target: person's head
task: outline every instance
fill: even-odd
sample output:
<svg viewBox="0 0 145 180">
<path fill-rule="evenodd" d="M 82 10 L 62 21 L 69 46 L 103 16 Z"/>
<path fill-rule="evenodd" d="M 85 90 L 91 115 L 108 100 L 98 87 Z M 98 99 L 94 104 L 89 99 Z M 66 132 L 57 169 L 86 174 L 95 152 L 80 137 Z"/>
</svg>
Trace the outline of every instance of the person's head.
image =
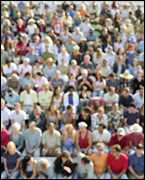
<svg viewBox="0 0 145 180">
<path fill-rule="evenodd" d="M 15 106 L 16 113 L 17 111 L 18 113 L 21 109 L 21 105 L 18 101 Z"/>
<path fill-rule="evenodd" d="M 117 137 L 119 141 L 125 136 L 125 132 L 124 128 L 118 128 L 117 133 Z"/>
<path fill-rule="evenodd" d="M 64 153 L 63 151 L 61 155 L 60 155 L 63 162 L 63 163 L 70 159 L 70 153 L 68 151 L 64 151 Z"/>
<path fill-rule="evenodd" d="M 121 146 L 117 144 L 113 146 L 112 147 L 112 154 L 117 158 L 119 158 L 121 151 Z"/>
<path fill-rule="evenodd" d="M 82 158 L 81 161 L 82 165 L 86 165 L 90 163 L 90 159 L 86 156 Z"/>
<path fill-rule="evenodd" d="M 29 58 L 25 57 L 23 60 L 23 63 L 25 66 L 29 64 L 30 62 Z"/>
<path fill-rule="evenodd" d="M 19 133 L 20 129 L 21 129 L 21 125 L 18 123 L 16 122 L 12 124 L 11 129 L 12 133 Z"/>
<path fill-rule="evenodd" d="M 54 123 L 50 122 L 52 123 L 50 123 L 47 125 L 47 129 L 50 135 L 51 134 L 55 131 L 53 130 L 55 130 Z"/>
<path fill-rule="evenodd" d="M 104 107 L 99 107 L 98 109 L 98 113 L 99 115 L 103 115 L 105 112 Z"/>
<path fill-rule="evenodd" d="M 33 37 L 34 44 L 35 42 L 36 44 L 40 42 L 41 38 L 39 34 L 34 34 Z"/>
<path fill-rule="evenodd" d="M 85 132 L 87 129 L 88 125 L 84 122 L 81 122 L 78 124 L 80 132 Z"/>
<path fill-rule="evenodd" d="M 112 95 L 115 93 L 115 87 L 110 87 L 109 90 L 109 94 Z"/>
<path fill-rule="evenodd" d="M 144 87 L 142 86 L 140 86 L 139 91 L 140 96 L 144 96 Z"/>
<path fill-rule="evenodd" d="M 77 64 L 77 62 L 74 58 L 71 62 L 72 67 L 73 66 L 76 66 Z"/>
<path fill-rule="evenodd" d="M 30 92 L 32 88 L 32 85 L 31 84 L 27 84 L 29 85 L 26 85 L 26 89 L 27 93 L 31 93 Z"/>
<path fill-rule="evenodd" d="M 53 58 L 52 59 L 51 57 L 47 59 L 47 65 L 50 66 L 52 65 L 54 61 Z"/>
<path fill-rule="evenodd" d="M 140 143 L 140 145 L 139 143 L 136 147 L 136 153 L 139 157 L 140 156 L 144 153 L 144 145 Z"/>
<path fill-rule="evenodd" d="M 29 129 L 33 131 L 36 127 L 36 122 L 35 121 L 31 121 L 29 124 Z"/>
<path fill-rule="evenodd" d="M 124 97 L 128 97 L 130 93 L 130 92 L 129 88 L 124 88 L 123 91 L 123 95 Z"/>
<path fill-rule="evenodd" d="M 43 83 L 43 87 L 44 91 L 48 91 L 49 89 L 49 83 L 45 83 L 44 85 Z"/>
<path fill-rule="evenodd" d="M 5 100 L 3 99 L 1 99 L 1 108 L 3 109 L 5 106 Z"/>
<path fill-rule="evenodd" d="M 90 59 L 91 59 L 89 55 L 87 53 L 84 57 L 84 64 L 89 64 L 90 63 Z"/>
<path fill-rule="evenodd" d="M 136 111 L 136 105 L 133 103 L 132 102 L 129 106 L 129 110 L 132 112 Z"/>
<path fill-rule="evenodd" d="M 87 78 L 88 76 L 88 70 L 86 69 L 82 69 L 81 72 L 81 74 L 83 78 Z"/>
<path fill-rule="evenodd" d="M 26 173 L 27 167 L 29 163 L 30 165 L 31 159 L 32 161 L 32 156 L 31 155 L 27 155 L 22 159 L 21 164 L 21 168 L 24 173 Z"/>
<path fill-rule="evenodd" d="M 96 149 L 97 147 L 97 152 L 100 153 L 104 152 L 104 150 L 105 146 L 103 142 L 99 142 L 98 144 L 97 142 L 97 146 Z"/>
<path fill-rule="evenodd" d="M 48 159 L 44 158 L 46 159 L 41 159 L 39 163 L 39 171 L 43 172 L 47 171 L 49 167 L 49 163 Z"/>
<path fill-rule="evenodd" d="M 113 103 L 112 106 L 112 111 L 117 112 L 119 109 L 119 104 L 117 103 Z"/>
<path fill-rule="evenodd" d="M 66 109 L 67 109 L 67 112 L 72 113 L 73 111 L 73 107 L 70 105 L 68 105 Z"/>
<path fill-rule="evenodd" d="M 60 79 L 61 77 L 61 71 L 57 70 L 55 76 L 56 79 Z"/>
<path fill-rule="evenodd" d="M 98 129 L 99 133 L 103 133 L 103 132 L 106 127 L 104 124 L 99 124 Z"/>
<path fill-rule="evenodd" d="M 16 153 L 16 146 L 14 142 L 10 141 L 7 145 L 7 150 L 10 155 L 12 155 Z"/>
</svg>

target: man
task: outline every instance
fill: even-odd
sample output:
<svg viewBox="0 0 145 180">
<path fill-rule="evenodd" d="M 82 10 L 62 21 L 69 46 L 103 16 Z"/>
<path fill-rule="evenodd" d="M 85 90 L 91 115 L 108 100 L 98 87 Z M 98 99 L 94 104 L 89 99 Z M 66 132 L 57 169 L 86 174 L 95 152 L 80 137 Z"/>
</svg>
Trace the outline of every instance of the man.
<svg viewBox="0 0 145 180">
<path fill-rule="evenodd" d="M 136 147 L 136 150 L 134 154 L 133 152 L 133 154 L 129 156 L 129 175 L 131 179 L 144 179 L 144 149 L 142 144 L 138 144 Z"/>
<path fill-rule="evenodd" d="M 76 92 L 74 87 L 72 86 L 70 86 L 68 92 L 64 94 L 63 100 L 63 104 L 65 108 L 69 105 L 72 105 L 74 109 L 75 113 L 76 112 L 79 105 L 79 96 L 77 92 Z"/>
<path fill-rule="evenodd" d="M 139 110 L 144 104 L 144 88 L 142 85 L 137 93 L 136 91 L 136 94 L 134 94 L 133 98 L 136 106 Z"/>
<path fill-rule="evenodd" d="M 50 107 L 53 95 L 53 93 L 49 88 L 49 83 L 47 83 L 43 85 L 43 91 L 40 91 L 38 95 L 38 101 L 42 107 L 42 108 L 47 109 Z"/>
<path fill-rule="evenodd" d="M 119 144 L 121 147 L 123 149 L 127 147 L 128 147 L 129 142 L 128 141 L 126 137 L 126 134 L 124 129 L 122 128 L 118 128 L 117 133 L 113 134 L 111 138 L 109 143 L 108 144 L 110 147 L 114 145 Z"/>
<path fill-rule="evenodd" d="M 116 93 L 115 92 L 115 88 L 114 87 L 110 87 L 109 90 L 109 92 L 104 95 L 104 99 L 106 103 L 106 108 L 109 110 L 111 110 L 113 103 L 118 103 L 119 99 L 119 95 Z"/>
<path fill-rule="evenodd" d="M 20 103 L 16 103 L 15 108 L 16 109 L 12 111 L 11 114 L 12 123 L 17 122 L 21 124 L 22 126 L 23 128 L 25 124 L 25 120 L 27 119 L 27 113 L 26 115 L 25 111 L 21 110 L 21 104 Z"/>
<path fill-rule="evenodd" d="M 42 138 L 42 142 L 43 148 L 42 153 L 45 157 L 47 155 L 50 156 L 55 156 L 59 154 L 60 152 L 61 139 L 61 135 L 60 135 L 59 131 L 56 130 L 53 123 L 49 123 L 51 124 L 48 124 L 47 130 L 43 133 Z"/>
<path fill-rule="evenodd" d="M 97 150 L 96 152 L 91 154 L 89 157 L 92 161 L 94 166 L 94 170 L 96 178 L 94 179 L 109 179 L 110 177 L 110 175 L 105 172 L 107 168 L 107 156 L 108 156 L 106 152 L 104 152 L 105 147 L 104 143 L 98 143 L 97 146 Z"/>
<path fill-rule="evenodd" d="M 18 93 L 11 88 L 10 87 L 6 93 L 5 98 L 5 99 L 7 103 L 7 107 L 12 108 L 14 108 L 14 105 L 19 101 L 19 97 Z"/>
<path fill-rule="evenodd" d="M 66 112 L 65 110 L 62 116 L 62 119 L 64 124 L 69 124 L 70 123 L 75 124 L 76 119 L 76 115 L 73 111 L 73 107 L 70 105 L 68 105 L 66 109 Z"/>
<path fill-rule="evenodd" d="M 106 144 L 110 141 L 111 135 L 109 131 L 107 130 L 105 125 L 103 124 L 99 124 L 98 128 L 92 132 L 93 142 L 95 144 L 98 142 L 102 142 Z"/>
<path fill-rule="evenodd" d="M 5 125 L 3 126 L 8 127 L 11 119 L 11 111 L 7 108 L 5 104 L 5 100 L 3 99 L 1 99 L 1 122 Z"/>
<path fill-rule="evenodd" d="M 22 103 L 24 111 L 30 113 L 32 111 L 33 107 L 38 101 L 37 97 L 37 93 L 33 90 L 31 85 L 30 84 L 26 86 L 26 90 L 22 91 L 20 95 L 20 102 Z"/>
<path fill-rule="evenodd" d="M 108 159 L 107 162 L 109 174 L 111 175 L 111 179 L 128 179 L 128 178 L 125 173 L 126 173 L 126 171 L 128 167 L 128 156 L 125 154 L 121 153 L 121 149 L 120 145 L 114 145 L 112 148 L 112 153 L 111 151 L 108 155 Z"/>
<path fill-rule="evenodd" d="M 25 131 L 24 132 L 23 137 L 24 135 L 25 147 L 24 154 L 29 154 L 34 156 L 35 157 L 39 157 L 40 155 L 40 146 L 42 135 L 42 133 L 40 129 L 36 127 L 36 123 L 35 121 L 31 121 L 29 124 L 29 128 Z"/>
</svg>

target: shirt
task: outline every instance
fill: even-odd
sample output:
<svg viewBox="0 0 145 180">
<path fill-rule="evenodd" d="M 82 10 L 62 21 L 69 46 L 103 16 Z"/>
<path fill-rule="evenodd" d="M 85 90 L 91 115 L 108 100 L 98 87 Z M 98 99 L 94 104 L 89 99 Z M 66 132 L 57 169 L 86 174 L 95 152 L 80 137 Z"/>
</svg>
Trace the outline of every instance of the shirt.
<svg viewBox="0 0 145 180">
<path fill-rule="evenodd" d="M 3 128 L 1 131 L 1 146 L 7 146 L 7 145 L 9 141 L 9 132 L 7 131 L 8 130 Z"/>
<path fill-rule="evenodd" d="M 92 134 L 93 142 L 97 142 L 100 141 L 105 142 L 109 142 L 111 137 L 111 136 L 110 132 L 106 129 L 105 130 L 104 128 L 103 133 L 99 133 L 99 131 L 97 130 L 93 131 Z"/>
<path fill-rule="evenodd" d="M 59 132 L 60 131 L 54 130 L 53 134 L 49 134 L 49 132 L 47 130 L 43 133 L 42 138 L 42 142 L 43 146 L 44 144 L 48 144 L 46 145 L 50 148 L 52 148 L 56 146 L 60 146 L 61 142 L 61 136 Z"/>
<path fill-rule="evenodd" d="M 37 93 L 33 90 L 31 90 L 29 95 L 27 92 L 28 91 L 23 91 L 20 95 L 20 101 L 24 103 L 24 105 L 34 105 L 35 102 L 36 104 L 38 100 L 37 99 Z"/>
<path fill-rule="evenodd" d="M 94 168 L 96 175 L 101 174 L 103 174 L 105 172 L 107 165 L 107 159 L 108 155 L 107 154 L 103 152 L 104 153 L 99 154 L 99 155 L 94 153 L 88 157 L 92 160 L 92 161 L 94 165 Z"/>
<path fill-rule="evenodd" d="M 11 112 L 11 119 L 15 122 L 22 124 L 20 125 L 24 124 L 24 122 L 27 118 L 27 114 L 22 110 L 21 110 L 18 112 L 16 112 L 15 110 Z"/>
<path fill-rule="evenodd" d="M 96 113 L 92 115 L 91 118 L 92 129 L 96 129 L 98 126 L 98 125 L 102 123 L 106 125 L 107 127 L 108 123 L 108 119 L 106 115 L 104 114 L 102 118 L 100 119 L 99 120 L 98 113 Z"/>
<path fill-rule="evenodd" d="M 135 104 L 137 108 L 141 108 L 143 106 L 144 102 L 144 96 L 142 96 L 137 92 L 133 97 L 133 98 L 135 102 Z"/>
<path fill-rule="evenodd" d="M 111 168 L 112 172 L 116 174 L 120 174 L 121 172 L 125 170 L 126 171 L 128 167 L 128 156 L 122 153 L 121 153 L 119 158 L 117 160 L 112 153 L 112 152 L 108 154 L 108 156 L 107 163 L 110 168 Z"/>
<path fill-rule="evenodd" d="M 8 122 L 11 118 L 11 112 L 7 107 L 3 107 L 5 108 L 1 109 L 1 122 L 5 125 L 9 125 L 7 124 Z"/>
<path fill-rule="evenodd" d="M 50 107 L 50 104 L 52 100 L 53 92 L 51 91 L 46 91 L 48 92 L 42 91 L 40 93 L 39 91 L 38 98 L 38 102 L 39 102 L 41 106 L 48 108 Z"/>
<path fill-rule="evenodd" d="M 144 154 L 141 155 L 143 156 L 138 157 L 136 153 L 135 153 L 129 156 L 129 166 L 132 167 L 135 172 L 140 175 L 144 174 Z"/>
<path fill-rule="evenodd" d="M 125 111 L 124 114 L 124 118 L 128 119 L 127 120 L 127 124 L 130 126 L 134 124 L 134 122 L 135 124 L 138 118 L 139 120 L 139 112 L 132 113 L 128 111 Z"/>
</svg>

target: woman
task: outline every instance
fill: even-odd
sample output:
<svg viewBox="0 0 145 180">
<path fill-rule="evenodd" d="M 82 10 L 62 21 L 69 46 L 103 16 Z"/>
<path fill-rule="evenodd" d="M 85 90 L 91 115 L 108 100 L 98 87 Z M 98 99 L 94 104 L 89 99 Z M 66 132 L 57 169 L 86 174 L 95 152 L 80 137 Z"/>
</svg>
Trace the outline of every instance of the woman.
<svg viewBox="0 0 145 180">
<path fill-rule="evenodd" d="M 75 145 L 75 138 L 76 132 L 72 124 L 66 124 L 64 127 L 64 129 L 62 133 L 62 142 L 63 150 L 66 150 L 70 152 L 71 153 L 75 152 L 74 151 Z"/>
<path fill-rule="evenodd" d="M 24 140 L 23 142 L 22 132 L 20 132 L 21 128 L 21 125 L 19 123 L 15 122 L 16 123 L 12 124 L 10 136 L 10 140 L 14 142 L 16 146 L 19 151 L 22 151 Z"/>
<path fill-rule="evenodd" d="M 95 76 L 96 82 L 95 80 L 94 86 L 93 97 L 96 96 L 103 96 L 104 92 L 104 89 L 106 85 L 106 83 L 105 78 L 104 80 L 101 74 L 101 72 L 97 71 L 96 72 L 96 78 Z"/>
<path fill-rule="evenodd" d="M 54 90 L 54 94 L 52 100 L 52 106 L 54 106 L 58 109 L 61 108 L 62 102 L 63 94 L 61 90 L 61 87 L 59 86 Z"/>
<path fill-rule="evenodd" d="M 72 176 L 75 170 L 76 164 L 72 162 L 72 160 L 70 154 L 68 152 L 64 152 L 59 156 L 58 156 L 54 163 L 54 171 L 56 175 L 55 176 L 56 179 L 62 178 L 63 179 L 68 179 L 69 177 L 69 180 Z"/>
<path fill-rule="evenodd" d="M 53 105 L 54 106 L 52 106 L 47 110 L 46 115 L 45 117 L 46 121 L 47 124 L 51 122 L 53 122 L 56 126 L 56 128 L 58 128 L 60 116 L 60 113 L 58 109 Z"/>
<path fill-rule="evenodd" d="M 79 151 L 86 153 L 88 153 L 92 146 L 92 138 L 91 133 L 88 129 L 87 131 L 87 124 L 84 122 L 80 122 L 79 125 L 79 129 L 76 134 L 76 147 L 78 152 L 81 152 Z"/>
<path fill-rule="evenodd" d="M 38 161 L 34 160 L 34 158 L 29 155 L 26 156 L 21 160 L 20 165 L 20 172 L 19 177 L 20 175 L 19 179 L 35 179 L 36 177 L 36 168 L 37 162 Z"/>
<path fill-rule="evenodd" d="M 10 141 L 7 146 L 7 151 L 4 157 L 4 171 L 1 176 L 1 179 L 15 179 L 18 173 L 19 161 L 20 163 L 19 159 L 21 155 L 20 152 L 18 152 L 14 143 L 15 142 Z"/>
</svg>

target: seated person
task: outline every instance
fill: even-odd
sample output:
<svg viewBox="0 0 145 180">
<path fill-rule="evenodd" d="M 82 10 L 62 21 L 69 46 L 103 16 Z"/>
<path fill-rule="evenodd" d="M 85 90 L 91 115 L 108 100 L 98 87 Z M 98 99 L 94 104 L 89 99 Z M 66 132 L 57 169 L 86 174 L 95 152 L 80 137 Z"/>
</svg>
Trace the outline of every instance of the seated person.
<svg viewBox="0 0 145 180">
<path fill-rule="evenodd" d="M 130 179 L 144 179 L 144 150 L 143 150 L 144 148 L 142 144 L 138 144 L 136 147 L 136 151 L 132 154 L 129 157 L 129 175 Z"/>
<path fill-rule="evenodd" d="M 60 154 L 61 138 L 60 132 L 55 129 L 54 124 L 55 123 L 52 123 L 48 124 L 48 126 L 46 132 L 45 130 L 42 136 L 42 143 L 43 147 L 42 152 L 43 156 L 55 156 L 59 154 Z"/>
<path fill-rule="evenodd" d="M 111 175 L 111 179 L 128 179 L 127 175 L 125 174 L 128 168 L 128 156 L 125 154 L 121 153 L 121 149 L 120 145 L 114 145 L 112 148 L 112 152 L 109 153 L 108 156 L 107 164 L 109 173 Z"/>
</svg>

